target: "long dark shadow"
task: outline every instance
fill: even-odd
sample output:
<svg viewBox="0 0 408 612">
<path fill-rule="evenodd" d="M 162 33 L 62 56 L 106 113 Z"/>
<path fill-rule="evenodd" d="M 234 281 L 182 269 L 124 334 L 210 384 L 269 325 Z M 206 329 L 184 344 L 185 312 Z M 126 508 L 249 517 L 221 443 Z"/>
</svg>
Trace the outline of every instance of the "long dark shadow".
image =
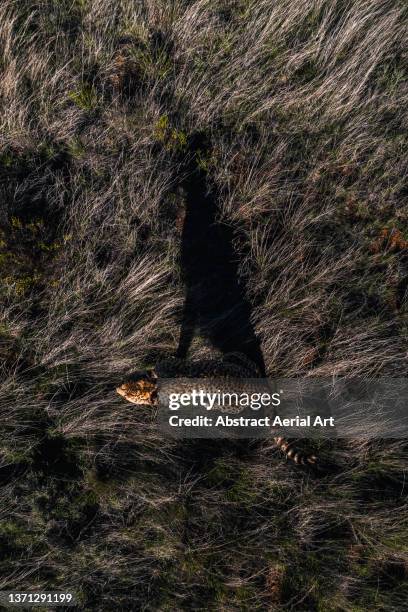
<svg viewBox="0 0 408 612">
<path fill-rule="evenodd" d="M 187 356 L 191 343 L 196 332 L 207 339 L 213 347 L 224 353 L 239 351 L 256 363 L 264 376 L 265 368 L 260 345 L 251 322 L 251 308 L 246 296 L 245 287 L 239 278 L 237 256 L 233 248 L 234 233 L 231 227 L 218 220 L 218 204 L 215 188 L 209 183 L 207 173 L 197 165 L 197 152 L 209 149 L 202 137 L 198 136 L 191 141 L 189 159 L 186 170 L 186 177 L 182 183 L 186 198 L 186 208 L 181 243 L 181 263 L 186 290 L 180 338 L 177 355 L 183 358 Z"/>
</svg>

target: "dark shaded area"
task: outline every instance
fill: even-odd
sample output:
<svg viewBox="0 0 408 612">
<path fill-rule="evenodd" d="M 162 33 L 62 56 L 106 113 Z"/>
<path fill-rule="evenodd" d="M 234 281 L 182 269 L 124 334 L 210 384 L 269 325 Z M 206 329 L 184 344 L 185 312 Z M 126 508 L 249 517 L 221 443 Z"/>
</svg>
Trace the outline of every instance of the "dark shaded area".
<svg viewBox="0 0 408 612">
<path fill-rule="evenodd" d="M 233 229 L 218 219 L 218 204 L 215 189 L 209 184 L 207 173 L 197 165 L 197 153 L 208 150 L 209 146 L 202 136 L 196 135 L 190 142 L 190 152 L 186 166 L 186 178 L 181 182 L 186 195 L 186 208 L 181 245 L 181 263 L 186 290 L 181 332 L 177 356 L 182 358 L 186 357 L 195 332 L 199 333 L 208 340 L 214 348 L 224 353 L 239 351 L 256 363 L 264 376 L 265 367 L 260 345 L 251 322 L 251 308 L 246 296 L 245 287 L 238 275 L 238 260 L 233 248 L 234 234 Z"/>
<path fill-rule="evenodd" d="M 70 447 L 69 442 L 60 436 L 56 437 L 45 436 L 38 445 L 34 454 L 33 460 L 35 467 L 43 473 L 45 478 L 51 475 L 66 480 L 78 478 L 82 473 L 78 465 L 78 458 Z"/>
<path fill-rule="evenodd" d="M 4 217 L 3 224 L 7 219 L 7 214 L 11 212 L 19 217 L 24 222 L 30 222 L 36 217 L 45 217 L 50 229 L 54 232 L 59 220 L 56 216 L 55 207 L 49 207 L 49 191 L 56 186 L 56 177 L 66 183 L 70 180 L 70 172 L 72 168 L 72 160 L 68 150 L 64 146 L 53 140 L 46 140 L 38 148 L 23 150 L 9 148 L 0 155 L 0 195 L 4 205 L 1 210 Z"/>
<path fill-rule="evenodd" d="M 29 463 L 26 461 L 22 461 L 21 463 L 9 464 L 0 467 L 0 486 L 4 486 L 8 484 L 13 482 L 13 480 L 20 478 L 24 475 L 25 471 L 29 468 Z"/>
</svg>

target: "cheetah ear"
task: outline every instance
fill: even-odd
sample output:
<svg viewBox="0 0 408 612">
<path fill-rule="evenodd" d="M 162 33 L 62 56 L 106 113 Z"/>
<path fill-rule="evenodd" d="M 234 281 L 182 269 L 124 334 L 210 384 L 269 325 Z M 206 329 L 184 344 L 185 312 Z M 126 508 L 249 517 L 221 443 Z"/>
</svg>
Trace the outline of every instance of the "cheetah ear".
<svg viewBox="0 0 408 612">
<path fill-rule="evenodd" d="M 154 369 L 155 368 L 151 368 L 147 370 L 147 375 L 151 378 L 155 380 L 159 377 Z"/>
</svg>

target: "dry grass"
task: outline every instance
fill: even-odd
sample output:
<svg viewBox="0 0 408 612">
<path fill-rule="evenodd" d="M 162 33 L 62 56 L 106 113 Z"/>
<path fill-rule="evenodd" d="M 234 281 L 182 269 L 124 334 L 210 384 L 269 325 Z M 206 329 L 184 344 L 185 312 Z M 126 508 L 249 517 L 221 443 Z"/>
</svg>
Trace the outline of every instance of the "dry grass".
<svg viewBox="0 0 408 612">
<path fill-rule="evenodd" d="M 0 247 L 2 376 L 0 396 L 1 540 L 0 588 L 76 588 L 84 609 L 163 610 L 405 610 L 408 571 L 406 466 L 407 448 L 405 441 L 339 441 L 330 451 L 340 468 L 335 475 L 311 475 L 286 465 L 270 443 L 260 446 L 204 441 L 178 443 L 161 439 L 150 414 L 124 405 L 112 390 L 124 375 L 176 350 L 183 290 L 179 266 L 179 226 L 185 195 L 180 187 L 192 134 L 204 133 L 210 144 L 197 160 L 220 199 L 220 218 L 234 227 L 241 274 L 254 307 L 253 318 L 270 376 L 406 376 L 407 259 L 406 150 L 407 140 L 407 8 L 402 0 L 213 1 L 3 0 L 0 9 L 0 185 L 2 198 Z M 196 356 L 210 351 L 200 338 L 192 346 Z"/>
</svg>

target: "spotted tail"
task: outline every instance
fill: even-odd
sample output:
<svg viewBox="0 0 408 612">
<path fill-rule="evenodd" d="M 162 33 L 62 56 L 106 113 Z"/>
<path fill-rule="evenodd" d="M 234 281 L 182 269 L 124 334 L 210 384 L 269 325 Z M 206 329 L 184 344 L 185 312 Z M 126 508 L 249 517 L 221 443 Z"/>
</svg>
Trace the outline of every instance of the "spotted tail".
<svg viewBox="0 0 408 612">
<path fill-rule="evenodd" d="M 305 465 L 310 464 L 314 465 L 317 461 L 317 457 L 314 455 L 310 455 L 306 454 L 300 450 L 296 447 L 294 441 L 291 442 L 282 437 L 275 437 L 274 440 L 277 446 L 285 453 L 288 458 L 292 460 L 297 464 L 301 464 Z"/>
</svg>

